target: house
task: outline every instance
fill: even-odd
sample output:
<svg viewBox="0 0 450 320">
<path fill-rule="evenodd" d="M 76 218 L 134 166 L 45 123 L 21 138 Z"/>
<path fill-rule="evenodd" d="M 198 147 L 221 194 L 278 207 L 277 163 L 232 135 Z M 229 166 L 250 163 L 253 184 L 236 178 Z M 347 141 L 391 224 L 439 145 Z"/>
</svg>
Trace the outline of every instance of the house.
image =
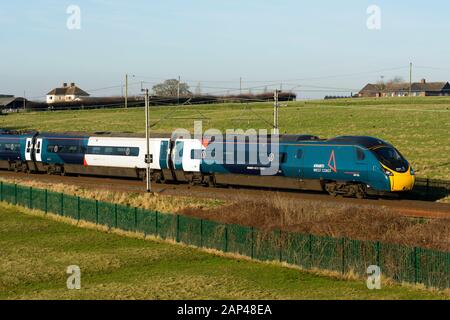
<svg viewBox="0 0 450 320">
<path fill-rule="evenodd" d="M 89 97 L 90 95 L 86 92 L 75 85 L 75 83 L 71 83 L 70 86 L 65 82 L 61 88 L 56 88 L 49 92 L 47 96 L 46 100 L 48 104 L 66 102 L 76 101 L 81 99 L 84 97 Z"/>
<path fill-rule="evenodd" d="M 5 110 L 3 109 L 14 110 L 21 109 L 25 108 L 28 101 L 25 98 L 21 97 L 16 97 L 12 95 L 0 95 L 0 109 Z"/>
<path fill-rule="evenodd" d="M 411 85 L 408 83 L 390 83 L 368 84 L 359 92 L 358 97 L 402 97 L 409 96 L 411 90 L 411 96 L 417 97 L 434 96 L 450 96 L 450 86 L 449 82 L 427 82 L 426 79 L 422 79 L 421 82 L 412 83 Z"/>
</svg>

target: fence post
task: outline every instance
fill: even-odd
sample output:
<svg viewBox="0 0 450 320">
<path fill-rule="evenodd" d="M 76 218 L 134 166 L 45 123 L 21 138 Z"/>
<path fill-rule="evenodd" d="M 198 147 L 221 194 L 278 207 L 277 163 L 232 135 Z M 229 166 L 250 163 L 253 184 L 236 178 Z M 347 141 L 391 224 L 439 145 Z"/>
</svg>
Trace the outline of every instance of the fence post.
<svg viewBox="0 0 450 320">
<path fill-rule="evenodd" d="M 225 225 L 225 232 L 224 234 L 225 238 L 224 251 L 225 253 L 228 252 L 228 225 Z"/>
<path fill-rule="evenodd" d="M 0 201 L 3 202 L 3 181 L 1 181 L 0 184 Z"/>
<path fill-rule="evenodd" d="M 79 222 L 81 219 L 80 204 L 80 198 L 78 195 L 77 200 L 77 216 Z"/>
<path fill-rule="evenodd" d="M 60 202 L 61 206 L 60 211 L 61 216 L 64 216 L 64 195 L 65 194 L 61 193 L 61 200 L 60 198 L 61 204 Z"/>
<path fill-rule="evenodd" d="M 177 213 L 176 218 L 176 239 L 175 239 L 177 243 L 180 242 L 179 231 L 179 221 L 180 217 Z"/>
<path fill-rule="evenodd" d="M 309 259 L 310 269 L 314 268 L 313 267 L 313 237 L 314 237 L 311 233 L 309 236 Z"/>
<path fill-rule="evenodd" d="M 96 225 L 98 225 L 99 221 L 99 209 L 98 200 L 95 200 L 95 207 L 96 221 Z"/>
<path fill-rule="evenodd" d="M 32 192 L 33 188 L 31 186 L 29 189 L 29 207 L 30 209 L 34 208 L 31 206 L 33 205 L 32 200 Z"/>
<path fill-rule="evenodd" d="M 342 252 L 341 251 L 342 257 L 342 263 L 341 267 L 342 275 L 344 275 L 346 270 L 346 268 L 345 264 L 346 264 L 345 256 L 346 250 L 345 252 L 346 240 L 344 236 L 341 240 Z"/>
<path fill-rule="evenodd" d="M 14 184 L 14 205 L 17 205 L 17 184 Z"/>
<path fill-rule="evenodd" d="M 415 282 L 416 284 L 420 282 L 419 279 L 419 271 L 420 266 L 419 262 L 420 258 L 419 260 L 420 249 L 416 247 L 414 247 L 414 256 L 415 274 Z"/>
<path fill-rule="evenodd" d="M 159 235 L 158 224 L 158 217 L 159 215 L 158 211 L 155 211 L 155 236 L 158 236 Z"/>
<path fill-rule="evenodd" d="M 118 205 L 116 204 L 114 204 L 114 208 L 115 224 L 115 228 L 117 228 L 118 222 L 118 211 L 117 209 Z"/>
<path fill-rule="evenodd" d="M 426 199 L 428 200 L 430 199 L 429 190 L 429 179 L 427 176 L 426 183 Z"/>
<path fill-rule="evenodd" d="M 200 247 L 203 248 L 203 219 L 200 219 Z"/>
<path fill-rule="evenodd" d="M 255 236 L 254 228 L 252 225 L 251 230 L 251 259 L 254 259 L 255 253 L 254 255 L 254 251 L 255 243 L 254 245 L 255 239 L 254 240 Z"/>
<path fill-rule="evenodd" d="M 279 259 L 281 263 L 283 260 L 283 233 L 281 229 L 280 228 L 279 235 Z"/>
<path fill-rule="evenodd" d="M 137 216 L 137 207 L 134 207 L 134 231 L 137 232 L 138 219 Z"/>
<path fill-rule="evenodd" d="M 378 240 L 378 242 L 376 242 L 376 260 L 377 266 L 381 268 L 381 244 Z"/>
<path fill-rule="evenodd" d="M 45 214 L 49 213 L 48 212 L 48 189 L 45 189 L 44 192 L 45 197 L 44 202 L 45 208 L 44 206 L 45 210 Z"/>
</svg>

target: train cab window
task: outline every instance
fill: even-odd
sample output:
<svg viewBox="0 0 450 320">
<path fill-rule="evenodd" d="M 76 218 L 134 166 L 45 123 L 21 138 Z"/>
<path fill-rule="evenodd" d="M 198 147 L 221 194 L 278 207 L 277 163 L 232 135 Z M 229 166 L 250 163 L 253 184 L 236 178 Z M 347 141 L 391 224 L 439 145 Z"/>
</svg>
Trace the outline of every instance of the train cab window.
<svg viewBox="0 0 450 320">
<path fill-rule="evenodd" d="M 298 149 L 296 155 L 296 159 L 301 159 L 303 156 L 303 151 L 302 149 Z"/>
<path fill-rule="evenodd" d="M 365 158 L 365 154 L 361 149 L 357 148 L 356 151 L 357 160 L 360 161 L 361 161 L 365 160 L 366 156 Z"/>
<path fill-rule="evenodd" d="M 407 171 L 409 167 L 409 163 L 407 161 L 395 148 L 389 147 L 382 147 L 372 150 L 376 156 L 381 163 L 390 169 L 400 173 L 403 173 Z"/>
</svg>

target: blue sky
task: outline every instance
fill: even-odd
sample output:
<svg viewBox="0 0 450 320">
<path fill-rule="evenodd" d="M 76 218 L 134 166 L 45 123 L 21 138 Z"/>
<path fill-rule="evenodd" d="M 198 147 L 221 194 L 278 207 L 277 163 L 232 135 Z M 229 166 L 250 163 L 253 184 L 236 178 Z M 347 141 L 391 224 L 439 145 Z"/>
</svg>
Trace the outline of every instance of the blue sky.
<svg viewBox="0 0 450 320">
<path fill-rule="evenodd" d="M 319 97 L 328 94 L 347 94 L 362 87 L 366 83 L 396 76 L 409 77 L 408 65 L 411 60 L 414 64 L 414 79 L 450 80 L 450 42 L 448 42 L 450 2 L 441 0 L 420 1 L 354 0 L 341 1 L 247 0 L 132 0 L 128 1 L 110 0 L 50 0 L 34 1 L 16 0 L 0 3 L 0 40 L 1 46 L 0 73 L 0 93 L 22 96 L 25 90 L 27 97 L 41 98 L 51 89 L 64 82 L 75 82 L 94 95 L 120 94 L 125 72 L 136 76 L 130 79 L 132 93 L 139 93 L 139 81 L 146 81 L 148 87 L 162 79 L 180 76 L 194 88 L 200 82 L 203 92 L 224 92 L 239 89 L 239 78 L 243 77 L 243 88 L 251 87 L 255 91 L 267 85 L 269 90 L 283 80 L 283 89 L 294 89 L 303 98 Z M 68 5 L 78 5 L 81 10 L 81 30 L 67 30 L 66 22 L 70 15 L 66 13 Z M 369 30 L 365 24 L 369 16 L 366 11 L 370 5 L 378 5 L 381 10 L 381 30 Z"/>
</svg>

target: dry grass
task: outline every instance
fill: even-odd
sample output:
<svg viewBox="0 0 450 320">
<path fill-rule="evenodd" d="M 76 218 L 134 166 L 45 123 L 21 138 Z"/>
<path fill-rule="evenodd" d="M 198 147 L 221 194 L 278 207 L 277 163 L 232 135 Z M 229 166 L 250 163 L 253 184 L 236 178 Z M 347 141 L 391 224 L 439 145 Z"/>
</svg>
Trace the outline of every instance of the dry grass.
<svg viewBox="0 0 450 320">
<path fill-rule="evenodd" d="M 421 219 L 413 219 L 401 216 L 387 208 L 365 207 L 343 204 L 338 206 L 329 204 L 310 201 L 298 201 L 282 199 L 278 196 L 274 197 L 263 202 L 240 201 L 220 208 L 197 210 L 187 208 L 182 210 L 183 214 L 227 223 L 253 226 L 265 230 L 282 230 L 334 237 L 346 237 L 351 239 L 377 241 L 429 248 L 445 251 L 450 251 L 450 219 L 425 220 Z"/>
<path fill-rule="evenodd" d="M 79 196 L 85 198 L 101 201 L 125 205 L 168 213 L 175 213 L 188 208 L 194 210 L 201 210 L 207 208 L 213 208 L 222 205 L 223 201 L 207 199 L 199 199 L 187 197 L 162 195 L 156 193 L 154 194 L 110 191 L 102 189 L 87 189 L 72 185 L 62 184 L 47 183 L 29 180 L 11 179 L 1 178 L 0 180 L 9 183 L 15 183 L 34 188 L 47 189 L 54 192 L 62 192 L 69 195 Z"/>
</svg>

